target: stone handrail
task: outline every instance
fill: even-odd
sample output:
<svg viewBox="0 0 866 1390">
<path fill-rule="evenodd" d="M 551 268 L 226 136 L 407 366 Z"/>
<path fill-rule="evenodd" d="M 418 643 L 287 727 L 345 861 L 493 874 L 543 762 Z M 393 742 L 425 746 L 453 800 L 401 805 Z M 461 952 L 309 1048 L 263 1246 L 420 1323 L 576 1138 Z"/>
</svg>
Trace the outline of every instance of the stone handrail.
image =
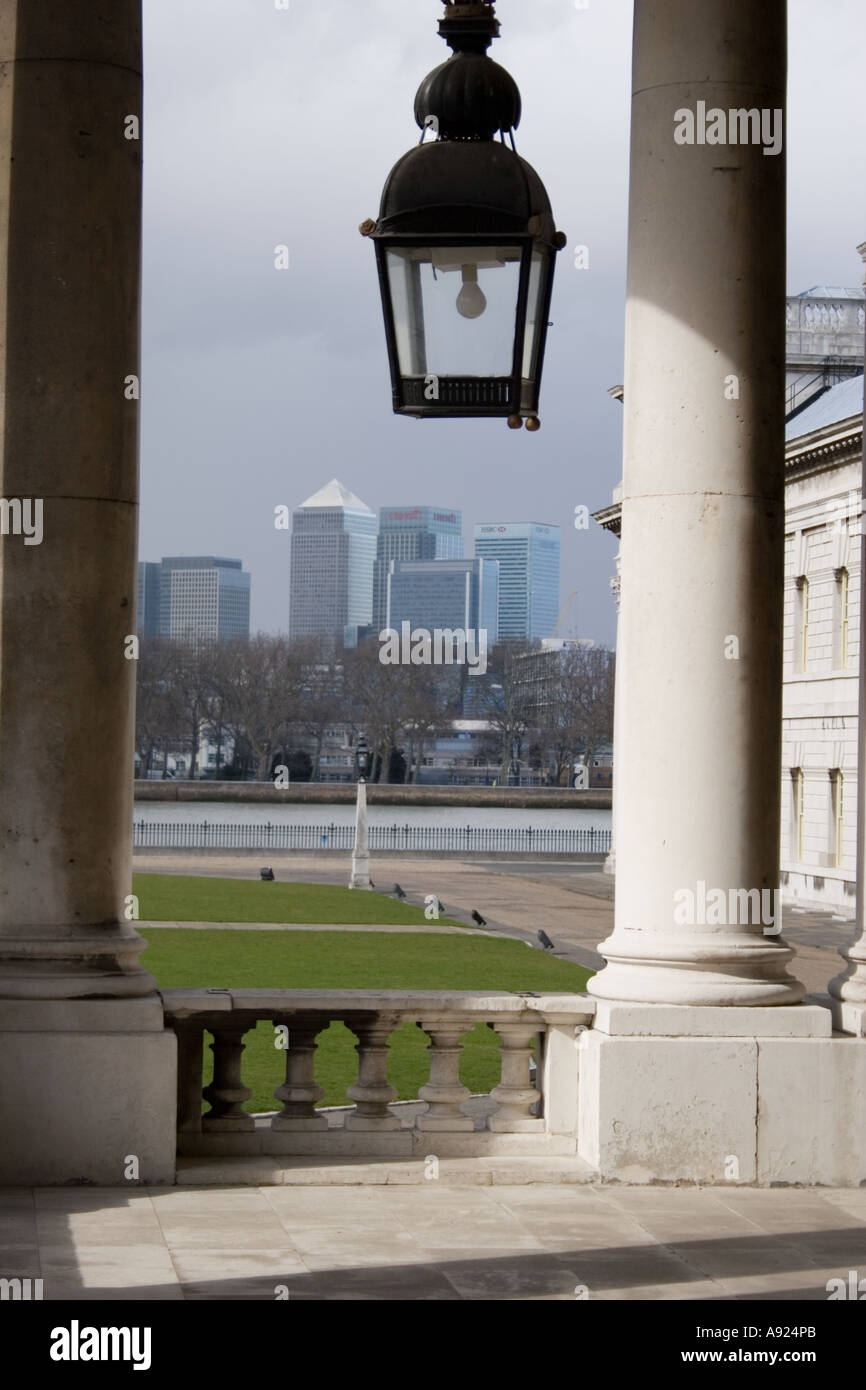
<svg viewBox="0 0 866 1390">
<path fill-rule="evenodd" d="M 174 988 L 161 991 L 166 1021 L 178 1036 L 178 1152 L 185 1155 L 276 1154 L 412 1154 L 431 1146 L 442 1156 L 507 1153 L 575 1153 L 577 1121 L 577 1037 L 592 1021 L 596 1001 L 577 994 L 458 991 L 221 989 Z M 243 1036 L 262 1019 L 286 1028 L 285 1079 L 273 1092 L 284 1108 L 273 1116 L 253 1116 L 242 1109 L 251 1094 L 242 1079 Z M 322 1091 L 315 1081 L 316 1037 L 337 1019 L 357 1036 L 358 1077 L 347 1093 L 354 1106 L 316 1110 Z M 417 1023 L 430 1037 L 430 1076 L 414 1102 L 396 1104 L 396 1092 L 387 1079 L 388 1036 L 407 1022 Z M 472 1097 L 459 1078 L 461 1036 L 481 1020 L 495 1030 L 501 1040 L 501 1078 L 488 1097 Z M 203 1032 L 213 1033 L 213 1082 L 202 1089 Z M 538 1038 L 535 1079 L 530 1066 L 532 1044 Z M 211 1105 L 202 1116 L 201 1096 Z"/>
</svg>

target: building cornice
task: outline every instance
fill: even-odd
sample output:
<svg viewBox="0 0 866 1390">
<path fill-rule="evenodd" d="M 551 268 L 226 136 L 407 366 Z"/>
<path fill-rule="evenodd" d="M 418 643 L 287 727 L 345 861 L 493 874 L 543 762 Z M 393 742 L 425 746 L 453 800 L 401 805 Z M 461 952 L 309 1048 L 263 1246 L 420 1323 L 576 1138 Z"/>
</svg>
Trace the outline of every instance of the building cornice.
<svg viewBox="0 0 866 1390">
<path fill-rule="evenodd" d="M 786 478 L 801 477 L 820 472 L 859 458 L 862 452 L 862 415 L 858 414 L 842 422 L 836 422 L 799 438 L 792 439 L 786 447 L 785 468 Z"/>
<path fill-rule="evenodd" d="M 620 535 L 622 506 L 621 500 L 612 505 L 592 513 L 592 517 L 600 526 L 618 536 Z"/>
</svg>

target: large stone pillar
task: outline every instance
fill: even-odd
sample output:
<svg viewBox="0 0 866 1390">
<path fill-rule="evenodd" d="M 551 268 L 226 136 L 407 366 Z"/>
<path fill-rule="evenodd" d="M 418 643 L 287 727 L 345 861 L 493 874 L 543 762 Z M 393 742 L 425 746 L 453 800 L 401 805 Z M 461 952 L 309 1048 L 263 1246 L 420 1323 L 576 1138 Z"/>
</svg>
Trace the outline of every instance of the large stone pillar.
<svg viewBox="0 0 866 1390">
<path fill-rule="evenodd" d="M 793 952 L 773 932 L 779 864 L 784 503 L 785 259 L 785 152 L 769 153 L 786 102 L 786 0 L 635 0 L 624 444 L 621 646 L 628 654 L 628 680 L 619 669 L 615 761 L 617 884 L 615 930 L 600 949 L 609 964 L 588 986 L 601 999 L 685 1005 L 772 1005 L 798 1002 L 805 991 L 785 970 Z M 727 113 L 739 109 L 765 112 L 767 152 L 760 131 L 734 130 Z M 727 143 L 707 143 L 703 112 L 723 114 Z M 679 143 L 674 132 L 689 134 L 683 111 L 693 113 L 692 143 Z"/>
<path fill-rule="evenodd" d="M 112 0 L 110 7 L 84 0 L 0 0 L 0 366 L 3 409 L 2 490 L 9 526 L 0 540 L 0 1091 L 4 1130 L 0 1183 L 165 1181 L 173 1175 L 174 1038 L 165 1032 L 155 981 L 137 962 L 144 944 L 131 923 L 131 843 L 135 659 L 126 637 L 136 634 L 136 570 L 142 93 L 140 0 Z M 13 534 L 18 508 L 10 499 L 21 499 L 31 535 Z"/>
<path fill-rule="evenodd" d="M 615 558 L 616 574 L 611 581 L 611 589 L 614 596 L 617 617 L 616 624 L 616 664 L 614 694 L 613 746 L 615 755 L 617 743 L 617 699 L 616 688 L 624 670 L 623 653 L 619 621 L 621 605 L 621 542 Z M 612 803 L 610 848 L 603 865 L 603 872 L 612 876 L 616 875 L 616 802 L 615 787 L 612 787 Z"/>
<path fill-rule="evenodd" d="M 833 1001 L 834 1022 L 840 1030 L 866 1038 L 866 811 L 866 670 L 866 516 L 863 506 L 866 487 L 861 487 L 860 560 L 860 628 L 858 712 L 857 829 L 856 897 L 856 918 L 857 930 L 855 940 L 842 954 L 847 963 L 842 973 L 831 981 L 828 988 Z M 866 241 L 857 248 L 864 263 L 863 281 L 866 286 Z M 861 458 L 866 458 L 866 402 L 864 402 L 864 427 Z"/>
</svg>

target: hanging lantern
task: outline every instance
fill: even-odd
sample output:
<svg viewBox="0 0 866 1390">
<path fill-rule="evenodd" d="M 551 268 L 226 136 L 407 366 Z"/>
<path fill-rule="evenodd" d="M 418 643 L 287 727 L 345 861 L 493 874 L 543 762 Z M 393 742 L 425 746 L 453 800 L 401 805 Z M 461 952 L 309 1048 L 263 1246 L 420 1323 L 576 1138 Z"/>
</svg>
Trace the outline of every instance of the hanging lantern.
<svg viewBox="0 0 866 1390">
<path fill-rule="evenodd" d="M 454 52 L 422 82 L 415 99 L 415 118 L 422 131 L 421 143 L 400 159 L 385 182 L 378 221 L 363 222 L 360 230 L 375 243 L 395 412 L 419 418 L 505 416 L 513 428 L 538 429 L 538 404 L 556 252 L 566 244 L 565 235 L 556 232 L 549 200 L 538 174 L 516 152 L 513 133 L 520 121 L 521 101 L 514 79 L 485 52 L 500 31 L 492 3 L 447 3 L 438 30 Z"/>
</svg>

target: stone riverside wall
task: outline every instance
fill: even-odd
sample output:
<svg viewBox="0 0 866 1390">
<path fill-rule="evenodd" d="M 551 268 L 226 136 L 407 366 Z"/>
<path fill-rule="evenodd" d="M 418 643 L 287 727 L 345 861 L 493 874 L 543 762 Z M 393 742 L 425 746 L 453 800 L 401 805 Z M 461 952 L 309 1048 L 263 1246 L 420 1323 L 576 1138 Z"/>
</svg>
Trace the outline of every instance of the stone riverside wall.
<svg viewBox="0 0 866 1390">
<path fill-rule="evenodd" d="M 424 787 L 368 783 L 367 798 L 370 805 L 496 807 L 519 810 L 530 809 L 566 809 L 609 810 L 613 801 L 610 789 L 583 791 L 531 788 Z M 299 783 L 286 788 L 277 788 L 269 782 L 160 781 L 135 781 L 135 801 L 140 802 L 185 802 L 196 803 L 233 801 L 255 803 L 329 805 L 355 803 L 356 785 L 332 783 L 320 784 Z"/>
</svg>

